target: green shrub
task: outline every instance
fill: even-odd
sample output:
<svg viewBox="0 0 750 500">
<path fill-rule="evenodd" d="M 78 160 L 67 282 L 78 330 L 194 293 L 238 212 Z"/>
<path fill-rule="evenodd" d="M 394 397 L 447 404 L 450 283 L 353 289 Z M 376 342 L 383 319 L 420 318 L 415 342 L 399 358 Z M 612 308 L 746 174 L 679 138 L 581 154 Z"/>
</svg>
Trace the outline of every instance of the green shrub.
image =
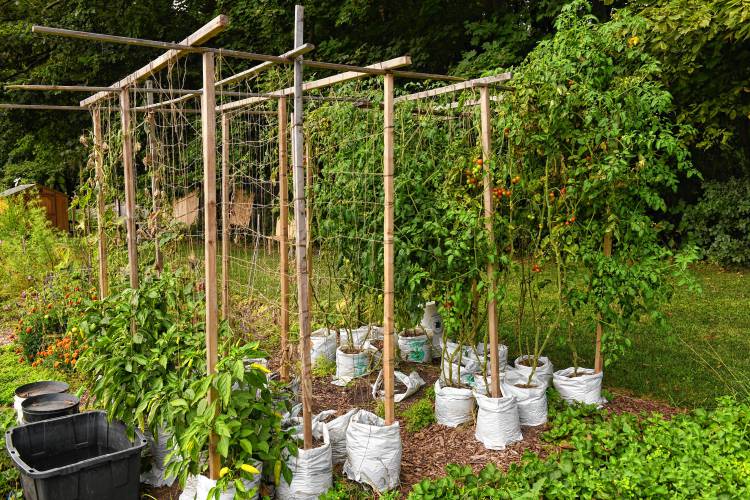
<svg viewBox="0 0 750 500">
<path fill-rule="evenodd" d="M 727 266 L 750 266 L 750 178 L 741 179 L 731 178 L 726 181 L 711 181 L 703 184 L 704 192 L 699 202 L 686 210 L 682 225 L 690 241 L 699 246 L 710 261 Z"/>
<path fill-rule="evenodd" d="M 719 398 L 717 409 L 710 411 L 701 409 L 666 420 L 658 414 L 643 418 L 630 414 L 613 415 L 588 407 L 569 407 L 556 412 L 544 439 L 566 447 L 566 451 L 543 459 L 528 452 L 520 464 L 511 465 L 506 474 L 490 463 L 476 476 L 468 466 L 448 465 L 446 477 L 435 480 L 425 480 L 414 486 L 409 499 L 435 498 L 464 499 L 543 498 L 548 499 L 599 498 L 747 498 L 750 494 L 750 435 L 746 432 L 750 421 L 750 405 L 727 398 Z"/>
<path fill-rule="evenodd" d="M 312 373 L 314 377 L 323 378 L 334 375 L 336 371 L 336 361 L 331 360 L 324 356 L 320 356 L 322 357 L 317 358 L 314 365 L 312 369 Z"/>
<path fill-rule="evenodd" d="M 436 422 L 436 420 L 432 402 L 428 397 L 424 397 L 412 405 L 401 414 L 405 422 L 405 427 L 408 432 L 417 432 Z"/>
<path fill-rule="evenodd" d="M 31 286 L 40 286 L 46 277 L 58 268 L 66 266 L 71 256 L 62 235 L 52 228 L 46 216 L 45 210 L 35 201 L 25 202 L 22 197 L 18 196 L 7 199 L 3 199 L 0 206 L 0 263 L 0 300 L 18 297 L 21 292 Z"/>
</svg>

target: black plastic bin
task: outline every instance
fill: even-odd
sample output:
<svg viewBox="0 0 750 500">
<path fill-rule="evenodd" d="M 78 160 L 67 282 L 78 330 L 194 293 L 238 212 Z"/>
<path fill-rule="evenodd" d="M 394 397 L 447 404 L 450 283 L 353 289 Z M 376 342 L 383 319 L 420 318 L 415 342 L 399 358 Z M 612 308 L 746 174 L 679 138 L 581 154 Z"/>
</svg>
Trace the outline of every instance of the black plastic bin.
<svg viewBox="0 0 750 500">
<path fill-rule="evenodd" d="M 43 394 L 27 398 L 21 403 L 24 423 L 32 423 L 59 417 L 79 413 L 80 401 L 78 397 L 65 393 L 60 394 Z"/>
<path fill-rule="evenodd" d="M 16 427 L 6 432 L 6 449 L 21 474 L 25 500 L 138 500 L 139 494 L 140 455 L 147 442 L 137 429 L 134 442 L 127 438 L 125 426 L 118 422 L 109 422 L 104 411 L 93 411 L 51 419 Z"/>
</svg>

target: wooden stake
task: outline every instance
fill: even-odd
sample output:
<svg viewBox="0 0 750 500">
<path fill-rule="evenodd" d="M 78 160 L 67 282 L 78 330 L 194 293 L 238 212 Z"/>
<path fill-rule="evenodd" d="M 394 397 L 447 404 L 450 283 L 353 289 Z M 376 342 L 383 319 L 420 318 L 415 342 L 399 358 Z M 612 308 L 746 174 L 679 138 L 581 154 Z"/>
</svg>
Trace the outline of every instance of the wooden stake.
<svg viewBox="0 0 750 500">
<path fill-rule="evenodd" d="M 601 350 L 602 348 L 602 343 L 603 329 L 601 321 L 601 314 L 596 327 L 596 335 L 595 356 L 594 369 L 595 373 L 599 373 L 603 371 L 603 359 Z M 610 231 L 606 231 L 604 237 L 603 245 L 604 247 L 603 252 L 606 257 L 610 257 L 612 253 L 612 235 Z"/>
<path fill-rule="evenodd" d="M 395 419 L 394 396 L 394 261 L 394 76 L 387 73 L 384 77 L 384 163 L 383 167 L 384 185 L 384 320 L 384 340 L 383 371 L 385 395 L 385 425 L 391 425 Z"/>
<path fill-rule="evenodd" d="M 210 375 L 216 371 L 218 343 L 218 317 L 216 263 L 217 226 L 216 215 L 216 130 L 214 74 L 214 53 L 203 53 L 203 83 L 204 91 L 201 102 L 201 120 L 204 176 L 204 248 L 206 311 L 206 328 L 207 370 Z M 216 449 L 217 435 L 211 434 L 209 444 L 209 478 L 214 480 L 219 479 L 220 457 Z M 208 399 L 209 405 L 217 398 L 216 392 L 213 388 L 209 393 Z"/>
<path fill-rule="evenodd" d="M 100 109 L 97 106 L 92 112 L 94 134 L 95 168 L 95 175 L 97 190 L 97 231 L 99 262 L 99 296 L 101 300 L 108 296 L 108 281 L 107 242 L 105 228 L 105 213 L 106 213 L 104 188 L 105 184 L 104 173 L 104 151 Z"/>
<path fill-rule="evenodd" d="M 136 224 L 135 220 L 136 214 L 136 202 L 135 175 L 133 161 L 133 154 L 132 133 L 130 111 L 130 101 L 129 90 L 126 88 L 120 91 L 120 97 L 122 132 L 122 146 L 125 190 L 125 200 L 128 257 L 131 288 L 137 289 L 139 285 Z"/>
<path fill-rule="evenodd" d="M 154 218 L 154 239 L 155 253 L 154 266 L 157 274 L 161 274 L 163 267 L 163 262 L 159 239 L 159 228 L 158 224 L 159 218 L 159 210 L 160 206 L 158 197 L 159 183 L 157 167 L 159 163 L 160 154 L 157 143 L 155 114 L 149 111 L 147 118 L 148 149 L 151 162 L 149 166 L 151 170 L 151 180 L 152 210 Z M 152 106 L 154 99 L 153 93 L 147 93 L 147 103 Z M 149 90 L 153 88 L 153 82 L 148 80 L 145 87 Z"/>
<path fill-rule="evenodd" d="M 230 124 L 229 115 L 221 114 L 222 151 L 221 192 L 221 216 L 222 230 L 221 234 L 222 254 L 222 276 L 221 280 L 222 296 L 222 320 L 229 320 L 229 272 L 230 250 L 229 246 L 230 240 L 229 207 L 229 166 L 230 144 Z"/>
<path fill-rule="evenodd" d="M 313 264 L 312 260 L 314 251 L 312 237 L 312 213 L 313 195 L 312 191 L 313 187 L 313 179 L 310 150 L 310 145 L 307 141 L 305 144 L 305 158 L 304 158 L 306 170 L 306 187 L 307 233 L 308 237 L 307 254 L 307 263 L 308 281 L 312 287 L 313 273 Z M 308 295 L 308 309 L 312 312 L 312 289 Z"/>
<path fill-rule="evenodd" d="M 489 90 L 487 86 L 480 86 L 480 108 L 482 143 L 483 171 L 484 188 L 483 197 L 485 224 L 488 240 L 494 245 L 492 182 L 490 164 L 492 159 L 490 105 Z M 497 322 L 495 293 L 496 289 L 495 274 L 495 262 L 487 262 L 487 273 L 489 282 L 487 311 L 491 377 L 490 388 L 490 393 L 493 398 L 502 397 L 499 378 L 498 327 Z"/>
<path fill-rule="evenodd" d="M 289 294 L 288 251 L 288 192 L 287 131 L 287 114 L 286 97 L 281 97 L 278 102 L 279 179 L 280 228 L 279 235 L 280 269 L 281 297 L 281 310 L 280 315 L 281 325 L 281 347 L 282 357 L 280 377 L 282 381 L 289 381 L 289 348 L 288 344 L 289 326 Z"/>
<path fill-rule="evenodd" d="M 302 79 L 303 73 L 302 56 L 295 59 L 294 68 L 294 120 L 292 132 L 293 150 L 295 231 L 296 229 L 296 254 L 300 339 L 300 358 L 302 362 L 301 385 L 303 412 L 303 427 L 304 449 L 310 449 L 312 445 L 312 389 L 310 352 L 311 348 L 311 328 L 309 306 L 309 278 L 307 272 L 307 231 L 305 197 L 305 169 L 303 159 L 303 118 Z M 304 8 L 300 5 L 295 5 L 295 23 L 294 44 L 296 48 L 303 44 Z"/>
</svg>

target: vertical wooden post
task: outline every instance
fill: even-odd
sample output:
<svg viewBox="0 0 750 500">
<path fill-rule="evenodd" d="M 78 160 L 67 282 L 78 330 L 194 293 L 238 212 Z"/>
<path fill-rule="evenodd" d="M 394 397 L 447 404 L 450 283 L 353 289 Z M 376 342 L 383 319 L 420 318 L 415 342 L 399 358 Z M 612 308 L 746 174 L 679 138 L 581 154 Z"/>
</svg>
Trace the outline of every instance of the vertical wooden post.
<svg viewBox="0 0 750 500">
<path fill-rule="evenodd" d="M 139 285 L 136 222 L 136 204 L 135 175 L 133 161 L 133 151 L 130 109 L 130 97 L 128 88 L 123 88 L 120 93 L 122 133 L 122 147 L 124 174 L 127 241 L 130 282 L 131 288 L 137 289 Z"/>
<path fill-rule="evenodd" d="M 595 373 L 600 373 L 603 369 L 603 359 L 601 351 L 602 347 L 602 341 L 603 329 L 601 320 L 598 320 L 596 328 L 596 335 L 595 356 L 594 369 Z M 604 236 L 603 247 L 604 245 L 603 252 L 606 257 L 610 257 L 612 253 L 612 235 L 610 231 L 606 231 Z"/>
<path fill-rule="evenodd" d="M 394 396 L 394 261 L 394 77 L 391 73 L 384 75 L 384 162 L 383 166 L 384 188 L 384 289 L 383 293 L 384 303 L 384 339 L 383 372 L 385 395 L 385 419 L 386 425 L 391 425 L 395 419 Z"/>
<path fill-rule="evenodd" d="M 154 241 L 155 251 L 154 266 L 159 275 L 163 268 L 163 262 L 159 239 L 159 224 L 158 226 L 159 199 L 158 195 L 159 187 L 158 171 L 157 167 L 159 163 L 159 153 L 156 132 L 156 124 L 155 113 L 150 110 L 147 114 L 148 151 L 149 149 L 151 177 L 152 211 L 154 218 Z M 147 105 L 154 105 L 154 94 L 147 91 Z M 147 80 L 145 85 L 147 89 L 153 88 L 153 81 Z"/>
<path fill-rule="evenodd" d="M 280 375 L 282 381 L 289 381 L 289 348 L 288 344 L 289 324 L 289 294 L 288 253 L 288 192 L 287 129 L 287 112 L 286 97 L 279 97 L 278 102 L 278 130 L 279 152 L 279 189 L 280 219 L 279 242 L 280 264 L 281 302 L 280 320 L 281 324 L 281 345 L 282 357 Z"/>
<path fill-rule="evenodd" d="M 99 298 L 103 299 L 108 296 L 108 285 L 107 244 L 105 228 L 105 215 L 106 211 L 105 202 L 105 194 L 104 189 L 105 185 L 104 172 L 104 150 L 100 108 L 97 106 L 92 111 L 94 135 L 95 169 L 95 175 L 97 190 L 97 231 L 99 264 L 98 268 L 99 272 Z"/>
<path fill-rule="evenodd" d="M 488 240 L 492 245 L 494 241 L 492 185 L 492 181 L 490 164 L 492 159 L 490 105 L 489 90 L 487 86 L 480 86 L 480 115 L 482 140 L 483 180 L 484 186 L 483 199 L 485 222 Z M 493 398 L 498 398 L 502 396 L 500 389 L 499 374 L 498 334 L 496 310 L 496 300 L 495 263 L 490 260 L 487 264 L 487 273 L 489 282 L 487 310 L 491 376 L 490 387 L 490 393 Z"/>
<path fill-rule="evenodd" d="M 206 311 L 206 329 L 207 369 L 209 374 L 216 372 L 218 341 L 218 316 L 216 266 L 217 224 L 216 217 L 216 136 L 214 53 L 203 53 L 203 91 L 201 99 L 201 118 L 204 189 L 204 248 Z M 219 479 L 220 457 L 216 450 L 217 435 L 211 434 L 209 444 L 209 479 Z M 208 395 L 209 405 L 216 399 L 217 395 L 212 388 Z"/>
<path fill-rule="evenodd" d="M 307 272 L 307 231 L 305 197 L 305 169 L 303 159 L 303 98 L 302 79 L 303 75 L 302 56 L 294 61 L 294 117 L 292 133 L 293 147 L 294 203 L 296 239 L 296 264 L 297 276 L 300 338 L 301 384 L 303 411 L 303 428 L 304 448 L 309 450 L 312 446 L 312 390 L 310 349 L 311 351 L 311 327 L 309 305 L 309 278 Z M 294 46 L 299 48 L 303 43 L 304 8 L 300 5 L 295 5 L 295 16 Z"/>
<path fill-rule="evenodd" d="M 305 149 L 306 187 L 306 195 L 307 233 L 308 237 L 307 252 L 307 261 L 308 283 L 310 283 L 310 292 L 308 295 L 308 308 L 312 315 L 312 291 L 313 269 L 313 254 L 314 252 L 312 236 L 312 217 L 313 191 L 313 177 L 309 142 L 305 142 Z"/>
<path fill-rule="evenodd" d="M 221 184 L 221 219 L 222 229 L 221 233 L 222 261 L 221 287 L 222 293 L 221 306 L 223 320 L 228 320 L 229 316 L 229 251 L 230 226 L 229 221 L 229 165 L 230 143 L 230 122 L 228 114 L 222 112 L 221 119 L 222 155 Z"/>
</svg>

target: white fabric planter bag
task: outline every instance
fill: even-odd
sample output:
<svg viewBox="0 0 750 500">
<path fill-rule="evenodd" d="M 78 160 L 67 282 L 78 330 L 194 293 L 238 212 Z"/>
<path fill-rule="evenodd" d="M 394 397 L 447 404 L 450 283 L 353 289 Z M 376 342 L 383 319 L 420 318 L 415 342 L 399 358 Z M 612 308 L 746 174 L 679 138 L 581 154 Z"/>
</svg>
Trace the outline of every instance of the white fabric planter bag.
<svg viewBox="0 0 750 500">
<path fill-rule="evenodd" d="M 506 445 L 523 439 L 521 431 L 517 404 L 516 399 L 512 396 L 500 398 L 489 398 L 480 394 L 475 394 L 478 410 L 475 434 L 475 438 L 483 444 L 487 449 L 504 450 Z"/>
<path fill-rule="evenodd" d="M 520 424 L 526 426 L 536 426 L 541 425 L 547 422 L 548 408 L 546 394 L 546 388 L 542 382 L 535 376 L 531 382 L 538 387 L 528 388 L 517 387 L 516 384 L 526 384 L 528 380 L 528 376 L 520 373 L 516 370 L 509 370 L 501 384 L 501 388 L 504 396 L 514 396 L 517 402 Z"/>
<path fill-rule="evenodd" d="M 392 425 L 386 426 L 384 420 L 370 412 L 365 410 L 360 410 L 352 416 L 346 434 L 347 457 L 343 470 L 347 477 L 351 480 L 366 484 L 380 492 L 398 487 L 400 480 L 400 473 L 402 450 L 399 423 L 395 421 Z"/>
<path fill-rule="evenodd" d="M 140 474 L 140 482 L 155 487 L 171 486 L 174 482 L 176 478 L 174 476 L 170 477 L 165 477 L 165 469 L 168 464 L 165 457 L 170 453 L 168 446 L 168 442 L 172 434 L 161 428 L 157 439 L 154 438 L 151 432 L 145 432 L 144 436 L 148 443 L 149 449 L 151 456 L 151 468 L 146 472 Z"/>
<path fill-rule="evenodd" d="M 416 371 L 412 371 L 408 376 L 402 372 L 398 371 L 394 371 L 394 378 L 406 387 L 404 392 L 394 394 L 394 402 L 398 403 L 417 392 L 426 383 Z M 383 371 L 380 370 L 375 383 L 371 385 L 372 389 L 372 395 L 373 399 L 377 399 L 379 397 L 384 397 L 384 390 L 379 390 L 383 383 Z"/>
<path fill-rule="evenodd" d="M 473 420 L 474 400 L 474 396 L 471 391 L 467 389 L 443 386 L 439 379 L 435 384 L 435 412 L 437 423 L 443 425 L 450 427 L 456 427 L 462 424 Z"/>
<path fill-rule="evenodd" d="M 425 333 L 424 335 L 412 336 L 408 337 L 406 336 L 398 335 L 398 345 L 401 359 L 405 361 L 420 363 L 427 363 L 431 361 L 432 357 L 432 347 L 428 337 Z"/>
<path fill-rule="evenodd" d="M 341 379 L 352 379 L 364 376 L 370 372 L 371 366 L 372 351 L 368 350 L 363 350 L 362 352 L 354 354 L 349 354 L 342 352 L 341 348 L 337 348 L 336 353 L 336 378 Z"/>
<path fill-rule="evenodd" d="M 362 346 L 367 341 L 383 339 L 384 332 L 382 327 L 374 325 L 365 325 L 352 330 L 351 331 L 351 339 L 354 346 Z M 346 345 L 350 343 L 350 333 L 345 328 L 339 330 L 339 345 Z"/>
<path fill-rule="evenodd" d="M 499 366 L 499 370 L 502 371 L 506 370 L 507 366 L 508 346 L 501 344 L 498 347 Z M 489 346 L 485 346 L 484 343 L 479 343 L 476 347 L 477 356 L 483 366 L 484 364 L 484 359 L 486 354 L 487 360 L 487 366 L 489 367 L 490 360 L 489 357 Z"/>
<path fill-rule="evenodd" d="M 188 477 L 184 489 L 179 497 L 179 500 L 208 500 L 210 490 L 216 485 L 216 481 L 202 475 Z M 242 479 L 244 485 L 247 491 L 256 488 L 256 494 L 251 498 L 259 499 L 259 488 L 263 473 L 254 475 L 252 480 Z M 233 484 L 220 494 L 219 500 L 234 500 L 236 492 Z M 258 470 L 262 472 L 262 465 L 260 462 L 253 464 Z M 213 500 L 214 496 L 210 496 L 211 500 Z"/>
<path fill-rule="evenodd" d="M 544 356 L 540 356 L 538 359 L 538 364 L 533 376 L 537 377 L 547 388 L 551 384 L 554 368 L 550 360 Z M 532 367 L 521 364 L 520 361 L 533 357 L 529 355 L 523 355 L 515 359 L 514 364 L 515 370 L 519 373 L 524 375 L 528 378 L 532 371 Z"/>
<path fill-rule="evenodd" d="M 424 313 L 420 324 L 426 329 L 433 331 L 431 348 L 432 352 L 432 359 L 440 358 L 442 354 L 443 322 L 441 316 L 437 310 L 437 306 L 435 302 L 428 302 L 424 307 Z"/>
<path fill-rule="evenodd" d="M 473 385 L 475 381 L 475 374 L 459 364 L 455 363 L 449 363 L 445 357 L 441 362 L 442 368 L 441 376 L 440 378 L 446 386 L 457 386 L 462 384 L 467 385 Z"/>
<path fill-rule="evenodd" d="M 332 486 L 332 453 L 328 428 L 326 424 L 317 421 L 313 433 L 322 438 L 324 445 L 307 450 L 300 448 L 297 457 L 291 456 L 287 459 L 287 464 L 292 471 L 293 477 L 291 484 L 287 483 L 285 479 L 281 479 L 276 492 L 276 498 L 284 500 L 316 500 Z"/>
<path fill-rule="evenodd" d="M 311 351 L 311 361 L 313 366 L 318 358 L 323 357 L 332 361 L 336 359 L 337 339 L 337 331 L 324 328 L 311 332 L 311 342 L 312 346 Z"/>
<path fill-rule="evenodd" d="M 357 409 L 353 409 L 343 415 L 332 419 L 329 419 L 335 415 L 335 410 L 327 410 L 322 412 L 315 418 L 326 425 L 329 435 L 331 450 L 332 461 L 333 465 L 343 464 L 346 459 L 346 431 L 352 416 L 356 413 Z M 313 428 L 316 439 L 322 437 L 316 434 L 318 428 L 317 426 Z"/>
<path fill-rule="evenodd" d="M 553 373 L 553 382 L 555 389 L 559 392 L 562 399 L 569 403 L 581 402 L 580 403 L 601 405 L 607 402 L 601 395 L 603 372 L 595 373 L 593 369 L 585 368 L 578 368 L 579 375 L 575 377 L 570 377 L 574 372 L 574 367 L 570 367 Z"/>
</svg>

